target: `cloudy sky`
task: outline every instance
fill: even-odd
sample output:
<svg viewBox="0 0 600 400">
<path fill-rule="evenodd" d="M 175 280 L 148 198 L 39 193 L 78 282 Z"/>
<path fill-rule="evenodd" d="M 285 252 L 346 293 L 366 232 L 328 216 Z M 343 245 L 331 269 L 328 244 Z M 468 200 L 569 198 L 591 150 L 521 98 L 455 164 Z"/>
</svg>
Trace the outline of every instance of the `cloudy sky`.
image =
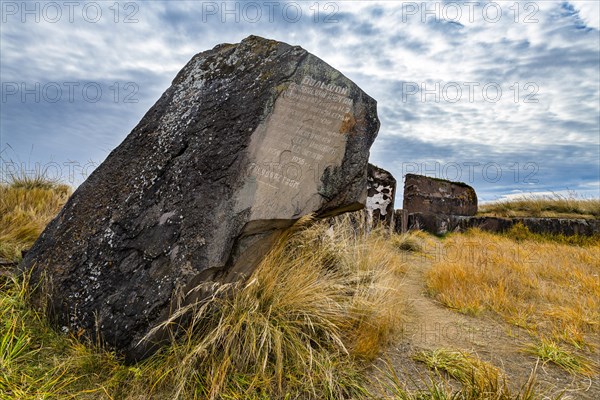
<svg viewBox="0 0 600 400">
<path fill-rule="evenodd" d="M 236 43 L 252 33 L 303 47 L 344 73 L 377 100 L 381 129 L 371 152 L 372 162 L 392 172 L 400 182 L 403 174 L 412 172 L 471 183 L 484 201 L 525 193 L 574 193 L 583 197 L 600 197 L 600 10 L 598 1 L 442 1 L 428 2 L 384 1 L 278 1 L 254 2 L 164 1 L 26 2 L 1 0 L 0 55 L 2 90 L 0 118 L 0 149 L 4 176 L 13 171 L 29 174 L 37 169 L 76 185 L 122 141 L 193 55 L 223 42 Z"/>
</svg>

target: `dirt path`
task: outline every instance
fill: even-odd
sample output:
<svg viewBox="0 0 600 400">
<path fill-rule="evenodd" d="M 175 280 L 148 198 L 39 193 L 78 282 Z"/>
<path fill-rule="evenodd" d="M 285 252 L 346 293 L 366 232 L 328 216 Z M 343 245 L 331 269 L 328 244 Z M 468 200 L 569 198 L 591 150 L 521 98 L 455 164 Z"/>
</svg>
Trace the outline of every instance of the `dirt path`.
<svg viewBox="0 0 600 400">
<path fill-rule="evenodd" d="M 431 268 L 431 261 L 424 255 L 407 255 L 407 269 L 402 287 L 407 299 L 406 316 L 402 332 L 384 356 L 391 362 L 402 381 L 406 382 L 413 388 L 427 382 L 431 372 L 421 363 L 416 362 L 411 358 L 417 351 L 440 349 L 458 350 L 476 354 L 481 359 L 488 362 L 505 371 L 508 383 L 514 388 L 518 388 L 525 383 L 536 364 L 536 358 L 525 353 L 522 349 L 532 340 L 525 331 L 489 317 L 470 317 L 451 310 L 443 306 L 426 294 L 424 273 Z M 544 393 L 549 394 L 565 391 L 564 399 L 584 399 L 595 400 L 600 399 L 600 381 L 598 377 L 592 379 L 570 375 L 555 365 L 539 364 L 537 374 L 537 382 Z"/>
</svg>

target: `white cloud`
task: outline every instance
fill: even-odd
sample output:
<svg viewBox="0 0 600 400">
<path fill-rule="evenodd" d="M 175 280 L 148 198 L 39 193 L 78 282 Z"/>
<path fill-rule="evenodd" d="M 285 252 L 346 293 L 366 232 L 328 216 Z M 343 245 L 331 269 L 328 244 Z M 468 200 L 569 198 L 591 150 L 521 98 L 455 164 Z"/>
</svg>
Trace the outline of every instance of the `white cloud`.
<svg viewBox="0 0 600 400">
<path fill-rule="evenodd" d="M 596 30 L 600 30 L 600 2 L 593 0 L 572 0 L 568 2 L 571 3 L 578 10 L 580 18 L 583 20 L 588 27 L 595 28 Z"/>
</svg>

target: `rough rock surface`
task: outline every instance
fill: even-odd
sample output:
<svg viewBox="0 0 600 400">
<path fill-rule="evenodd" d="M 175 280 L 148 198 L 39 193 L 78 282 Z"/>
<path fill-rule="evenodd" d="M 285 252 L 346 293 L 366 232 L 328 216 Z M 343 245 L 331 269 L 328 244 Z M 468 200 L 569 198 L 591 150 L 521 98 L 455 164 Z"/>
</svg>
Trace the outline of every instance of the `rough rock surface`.
<svg viewBox="0 0 600 400">
<path fill-rule="evenodd" d="M 394 212 L 394 220 L 393 224 L 394 228 L 394 232 L 399 234 L 408 232 L 408 214 L 405 210 L 401 209 L 396 209 Z"/>
<path fill-rule="evenodd" d="M 61 330 L 82 331 L 93 340 L 99 332 L 105 344 L 123 353 L 129 362 L 149 356 L 164 339 L 164 329 L 139 342 L 155 326 L 166 319 L 177 305 L 192 302 L 196 295 L 189 291 L 204 282 L 237 280 L 248 276 L 281 232 L 302 216 L 313 213 L 325 217 L 364 207 L 369 150 L 379 128 L 375 101 L 342 74 L 303 48 L 252 36 L 237 44 L 223 44 L 194 56 L 130 134 L 74 193 L 63 209 L 49 225 L 20 265 L 21 271 L 32 269 L 32 279 L 45 282 L 32 298 L 38 305 L 49 299 L 49 315 Z"/>
<path fill-rule="evenodd" d="M 366 206 L 366 210 L 372 225 L 381 224 L 388 226 L 392 226 L 394 217 L 394 204 L 396 188 L 396 180 L 390 172 L 369 163 L 368 168 L 368 175 L 367 182 L 368 188 Z"/>
<path fill-rule="evenodd" d="M 587 236 L 600 235 L 600 220 L 580 219 L 550 218 L 506 218 L 483 216 L 473 216 L 475 217 L 435 214 L 412 213 L 408 217 L 408 225 L 409 229 L 426 231 L 438 235 L 442 235 L 451 232 L 459 232 L 464 231 L 470 228 L 477 228 L 491 232 L 503 232 L 508 230 L 518 223 L 522 224 L 534 233 L 571 236 L 576 235 Z"/>
<path fill-rule="evenodd" d="M 425 213 L 455 215 L 471 216 L 477 214 L 477 197 L 474 189 L 469 185 L 459 182 L 455 182 L 413 174 L 407 174 L 405 177 L 403 207 L 409 214 L 416 213 Z"/>
<path fill-rule="evenodd" d="M 552 218 L 511 218 L 515 224 L 520 222 L 529 229 L 532 233 L 543 233 L 570 236 L 576 235 L 585 236 L 600 235 L 600 220 L 582 219 Z"/>
</svg>

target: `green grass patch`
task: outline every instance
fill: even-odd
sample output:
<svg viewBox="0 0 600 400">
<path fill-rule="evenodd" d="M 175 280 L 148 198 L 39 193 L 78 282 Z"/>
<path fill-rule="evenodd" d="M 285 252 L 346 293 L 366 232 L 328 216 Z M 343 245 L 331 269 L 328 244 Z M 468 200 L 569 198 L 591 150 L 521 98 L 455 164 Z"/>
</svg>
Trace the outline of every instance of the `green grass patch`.
<svg viewBox="0 0 600 400">
<path fill-rule="evenodd" d="M 389 395 L 385 398 L 397 400 L 515 400 L 561 399 L 563 394 L 553 395 L 540 392 L 536 382 L 537 370 L 537 364 L 532 369 L 530 375 L 526 382 L 519 388 L 514 388 L 508 385 L 506 379 L 499 369 L 469 353 L 447 349 L 425 350 L 414 355 L 414 359 L 423 363 L 435 373 L 432 375 L 411 377 L 411 385 L 421 389 L 409 389 L 407 383 L 400 378 L 394 368 L 387 364 L 384 373 L 384 377 L 380 382 L 383 389 Z"/>
<path fill-rule="evenodd" d="M 498 382 L 500 377 L 499 370 L 490 364 L 482 361 L 478 358 L 465 352 L 455 351 L 444 349 L 437 349 L 429 351 L 422 351 L 414 355 L 415 360 L 422 362 L 430 368 L 437 372 L 445 372 L 463 384 L 477 385 L 484 389 L 489 382 Z"/>
<path fill-rule="evenodd" d="M 550 362 L 560 367 L 571 374 L 580 374 L 590 376 L 597 372 L 597 368 L 588 360 L 575 354 L 571 351 L 561 346 L 554 341 L 546 339 L 542 339 L 534 344 L 532 344 L 526 348 L 527 352 L 538 357 L 544 362 Z"/>
</svg>

